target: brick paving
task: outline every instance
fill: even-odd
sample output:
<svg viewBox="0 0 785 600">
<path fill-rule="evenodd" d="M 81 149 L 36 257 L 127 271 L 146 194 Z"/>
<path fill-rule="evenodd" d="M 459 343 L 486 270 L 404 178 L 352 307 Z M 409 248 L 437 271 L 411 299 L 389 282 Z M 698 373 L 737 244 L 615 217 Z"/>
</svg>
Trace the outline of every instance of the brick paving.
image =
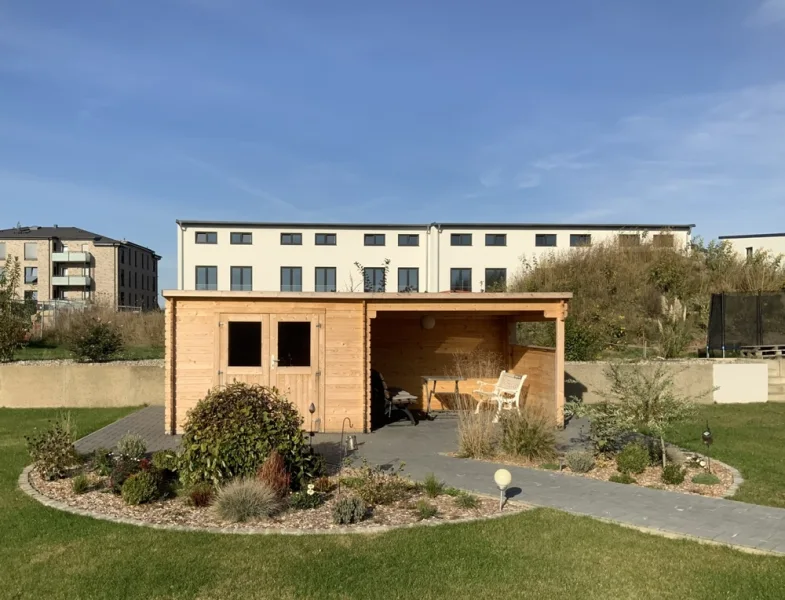
<svg viewBox="0 0 785 600">
<path fill-rule="evenodd" d="M 513 483 L 508 495 L 524 502 L 611 521 L 626 525 L 741 547 L 785 554 L 785 510 L 732 501 L 613 483 L 548 471 L 518 467 L 503 466 L 511 472 Z M 421 479 L 432 472 L 448 485 L 485 494 L 498 493 L 493 483 L 493 474 L 500 465 L 487 462 L 456 459 L 445 454 L 455 450 L 455 419 L 439 417 L 435 421 L 422 423 L 416 427 L 405 424 L 395 424 L 368 435 L 358 434 L 359 447 L 353 458 L 365 458 L 373 464 L 396 466 L 405 462 L 405 472 L 414 479 Z M 129 431 L 143 435 L 150 451 L 176 447 L 180 437 L 164 435 L 163 407 L 148 407 L 77 441 L 77 449 L 84 453 L 98 447 L 112 447 L 122 435 Z M 317 434 L 314 446 L 329 456 L 335 465 L 340 457 L 340 434 Z M 580 444 L 577 423 L 561 433 L 559 441 L 561 446 Z"/>
</svg>

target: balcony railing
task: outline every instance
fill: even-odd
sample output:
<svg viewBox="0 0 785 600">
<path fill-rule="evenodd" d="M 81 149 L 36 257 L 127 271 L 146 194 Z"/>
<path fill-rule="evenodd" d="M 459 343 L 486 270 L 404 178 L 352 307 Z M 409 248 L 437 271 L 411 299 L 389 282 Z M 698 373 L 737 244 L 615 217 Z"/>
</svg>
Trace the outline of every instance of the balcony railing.
<svg viewBox="0 0 785 600">
<path fill-rule="evenodd" d="M 77 276 L 52 276 L 52 286 L 72 286 L 87 287 L 92 285 L 92 277 L 88 276 L 81 275 Z"/>
<path fill-rule="evenodd" d="M 91 253 L 86 251 L 76 251 L 74 252 L 54 252 L 52 255 L 52 261 L 58 263 L 87 263 L 91 261 Z"/>
</svg>

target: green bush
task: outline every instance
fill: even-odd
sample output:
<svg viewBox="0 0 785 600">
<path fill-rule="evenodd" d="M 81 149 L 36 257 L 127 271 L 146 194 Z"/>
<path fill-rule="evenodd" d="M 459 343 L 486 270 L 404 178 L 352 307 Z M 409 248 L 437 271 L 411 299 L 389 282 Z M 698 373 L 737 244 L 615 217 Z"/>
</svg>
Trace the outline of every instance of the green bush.
<svg viewBox="0 0 785 600">
<path fill-rule="evenodd" d="M 332 512 L 333 523 L 337 525 L 348 525 L 354 523 L 358 523 L 365 519 L 368 510 L 364 501 L 358 497 L 349 497 L 343 496 L 337 501 L 333 507 Z"/>
<path fill-rule="evenodd" d="M 457 507 L 468 509 L 474 509 L 479 507 L 480 505 L 479 499 L 475 496 L 464 492 L 454 497 L 454 501 Z"/>
<path fill-rule="evenodd" d="M 176 452 L 169 450 L 163 450 L 153 453 L 152 458 L 152 465 L 158 470 L 162 472 L 177 473 L 178 457 Z"/>
<path fill-rule="evenodd" d="M 277 493 L 267 484 L 259 480 L 247 478 L 249 479 L 234 479 L 218 490 L 213 507 L 220 518 L 233 522 L 243 522 L 253 518 L 270 517 L 281 510 L 281 501 Z"/>
<path fill-rule="evenodd" d="M 114 461 L 109 478 L 109 482 L 108 486 L 111 491 L 116 494 L 120 494 L 125 481 L 132 475 L 140 470 L 139 462 L 125 457 L 121 457 Z"/>
<path fill-rule="evenodd" d="M 140 471 L 129 476 L 122 485 L 121 490 L 121 495 L 126 504 L 133 505 L 137 505 L 150 502 L 156 499 L 160 496 L 160 476 L 152 470 Z"/>
<path fill-rule="evenodd" d="M 103 321 L 97 317 L 85 320 L 70 330 L 67 336 L 67 345 L 76 359 L 85 362 L 104 362 L 113 359 L 123 348 L 122 336 L 118 327 L 109 321 Z"/>
<path fill-rule="evenodd" d="M 424 500 L 420 500 L 416 503 L 415 510 L 418 516 L 418 520 L 425 520 L 433 517 L 437 515 L 438 510 L 435 506 Z"/>
<path fill-rule="evenodd" d="M 302 490 L 292 493 L 289 499 L 289 506 L 294 509 L 299 510 L 304 510 L 316 508 L 324 503 L 324 496 L 310 487 L 306 490 Z"/>
<path fill-rule="evenodd" d="M 200 482 L 195 484 L 186 490 L 187 500 L 190 505 L 198 508 L 209 506 L 213 501 L 215 494 L 215 488 L 211 483 L 205 482 Z"/>
<path fill-rule="evenodd" d="M 516 456 L 520 456 L 530 460 L 551 460 L 556 456 L 555 445 L 555 434 L 553 425 L 545 420 L 522 413 L 511 411 L 501 418 L 501 446 L 505 453 Z"/>
<path fill-rule="evenodd" d="M 88 477 L 84 474 L 78 474 L 72 478 L 71 483 L 71 488 L 74 494 L 80 495 L 86 493 L 90 488 L 90 483 Z"/>
<path fill-rule="evenodd" d="M 580 321 L 570 314 L 565 320 L 565 359 L 571 361 L 591 361 L 597 359 L 604 349 L 606 344 L 597 328 L 586 322 Z"/>
<path fill-rule="evenodd" d="M 590 451 L 575 450 L 568 452 L 565 456 L 565 460 L 570 469 L 574 472 L 579 473 L 585 473 L 589 471 L 593 468 L 595 463 L 594 456 Z"/>
<path fill-rule="evenodd" d="M 311 453 L 301 426 L 303 420 L 294 406 L 275 389 L 241 383 L 232 383 L 222 388 L 215 388 L 189 412 L 182 440 L 182 451 L 178 465 L 181 480 L 186 484 L 208 481 L 218 484 L 230 478 L 252 478 L 272 450 L 276 450 L 281 456 L 292 479 L 292 488 L 299 489 L 303 484 L 324 474 L 325 467 L 323 457 Z"/>
<path fill-rule="evenodd" d="M 616 483 L 625 484 L 632 484 L 637 482 L 629 473 L 618 473 L 610 476 L 609 481 Z"/>
<path fill-rule="evenodd" d="M 624 473 L 641 474 L 649 464 L 650 458 L 648 449 L 637 442 L 633 442 L 626 445 L 616 457 L 617 467 L 620 473 Z"/>
<path fill-rule="evenodd" d="M 0 362 L 7 362 L 12 360 L 15 352 L 23 343 L 26 335 L 32 325 L 32 317 L 36 311 L 35 304 L 19 301 L 17 289 L 21 288 L 21 264 L 18 257 L 9 254 L 5 259 L 5 264 L 0 266 Z"/>
<path fill-rule="evenodd" d="M 146 443 L 144 439 L 140 436 L 129 432 L 122 436 L 118 442 L 117 447 L 117 452 L 120 456 L 135 460 L 141 460 L 144 456 L 147 450 Z"/>
<path fill-rule="evenodd" d="M 558 471 L 561 470 L 561 466 L 559 463 L 551 462 L 545 462 L 540 464 L 541 469 Z"/>
<path fill-rule="evenodd" d="M 715 474 L 705 472 L 694 475 L 691 480 L 693 484 L 694 483 L 704 485 L 713 485 L 721 483 L 721 481 Z"/>
<path fill-rule="evenodd" d="M 662 481 L 667 484 L 674 485 L 678 485 L 684 482 L 686 470 L 681 466 L 673 464 L 669 464 L 664 467 L 662 474 Z"/>
<path fill-rule="evenodd" d="M 63 417 L 56 422 L 52 423 L 48 429 L 40 432 L 35 432 L 25 438 L 28 452 L 34 463 L 34 468 L 45 480 L 52 480 L 64 477 L 68 469 L 78 463 L 78 456 L 73 446 L 74 438 L 74 432 L 69 417 Z"/>
<path fill-rule="evenodd" d="M 444 492 L 444 482 L 441 481 L 432 473 L 427 476 L 423 482 L 422 487 L 427 496 L 434 499 Z"/>
<path fill-rule="evenodd" d="M 93 451 L 91 463 L 92 467 L 99 476 L 109 476 L 114 466 L 114 460 L 110 451 L 105 448 L 99 448 Z"/>
<path fill-rule="evenodd" d="M 443 493 L 451 497 L 456 497 L 460 495 L 465 493 L 464 491 L 453 487 L 448 486 L 443 489 Z"/>
</svg>

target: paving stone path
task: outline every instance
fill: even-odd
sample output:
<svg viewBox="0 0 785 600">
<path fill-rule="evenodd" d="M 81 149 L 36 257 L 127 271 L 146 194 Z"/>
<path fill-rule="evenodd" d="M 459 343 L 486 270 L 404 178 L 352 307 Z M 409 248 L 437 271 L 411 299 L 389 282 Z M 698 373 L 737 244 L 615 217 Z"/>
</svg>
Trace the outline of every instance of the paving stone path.
<svg viewBox="0 0 785 600">
<path fill-rule="evenodd" d="M 612 483 L 547 471 L 517 467 L 505 466 L 512 474 L 511 496 L 528 503 L 608 520 L 631 526 L 747 548 L 785 554 L 785 510 L 725 500 Z M 498 493 L 493 483 L 493 474 L 500 465 L 487 462 L 457 459 L 445 455 L 455 449 L 455 419 L 437 417 L 435 421 L 422 423 L 415 427 L 405 424 L 395 424 L 368 435 L 358 435 L 359 447 L 353 458 L 365 458 L 372 464 L 396 466 L 405 462 L 405 472 L 416 480 L 433 473 L 448 485 L 485 494 Z M 148 407 L 89 435 L 77 443 L 78 450 L 85 452 L 98 447 L 112 447 L 124 433 L 131 431 L 146 437 L 149 451 L 176 447 L 180 437 L 164 435 L 163 407 Z M 318 434 L 314 446 L 338 461 L 340 435 Z M 564 445 L 575 444 L 577 426 L 570 426 L 561 436 L 559 442 Z"/>
</svg>

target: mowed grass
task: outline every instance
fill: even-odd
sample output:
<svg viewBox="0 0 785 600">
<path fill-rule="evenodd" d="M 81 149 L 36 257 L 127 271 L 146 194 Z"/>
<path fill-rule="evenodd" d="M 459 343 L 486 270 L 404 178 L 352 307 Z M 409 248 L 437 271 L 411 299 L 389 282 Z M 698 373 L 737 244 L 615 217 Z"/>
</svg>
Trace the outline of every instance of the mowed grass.
<svg viewBox="0 0 785 600">
<path fill-rule="evenodd" d="M 785 403 L 762 403 L 758 404 L 710 405 L 700 406 L 696 416 L 689 422 L 679 426 L 668 437 L 668 441 L 694 451 L 705 453 L 707 448 L 701 441 L 701 435 L 708 421 L 714 440 L 710 450 L 710 455 L 737 468 L 745 480 L 734 498 L 739 501 L 785 508 Z"/>
<path fill-rule="evenodd" d="M 15 351 L 14 356 L 15 361 L 57 360 L 62 359 L 72 359 L 72 352 L 67 348 L 63 346 L 37 342 L 33 342 Z M 131 346 L 123 349 L 114 360 L 122 360 L 131 361 L 135 360 L 158 359 L 164 358 L 164 347 L 142 346 L 137 347 Z"/>
<path fill-rule="evenodd" d="M 168 532 L 98 521 L 45 508 L 16 489 L 18 474 L 27 462 L 23 434 L 55 417 L 57 410 L 0 410 L 0 598 L 72 599 L 77 598 L 150 599 L 315 598 L 410 599 L 451 598 L 624 599 L 633 598 L 702 599 L 727 598 L 754 599 L 781 598 L 785 589 L 785 559 L 737 552 L 731 549 L 654 536 L 589 519 L 543 509 L 481 523 L 418 528 L 373 535 L 331 536 L 251 536 Z M 72 410 L 82 435 L 129 412 L 122 409 Z"/>
</svg>

